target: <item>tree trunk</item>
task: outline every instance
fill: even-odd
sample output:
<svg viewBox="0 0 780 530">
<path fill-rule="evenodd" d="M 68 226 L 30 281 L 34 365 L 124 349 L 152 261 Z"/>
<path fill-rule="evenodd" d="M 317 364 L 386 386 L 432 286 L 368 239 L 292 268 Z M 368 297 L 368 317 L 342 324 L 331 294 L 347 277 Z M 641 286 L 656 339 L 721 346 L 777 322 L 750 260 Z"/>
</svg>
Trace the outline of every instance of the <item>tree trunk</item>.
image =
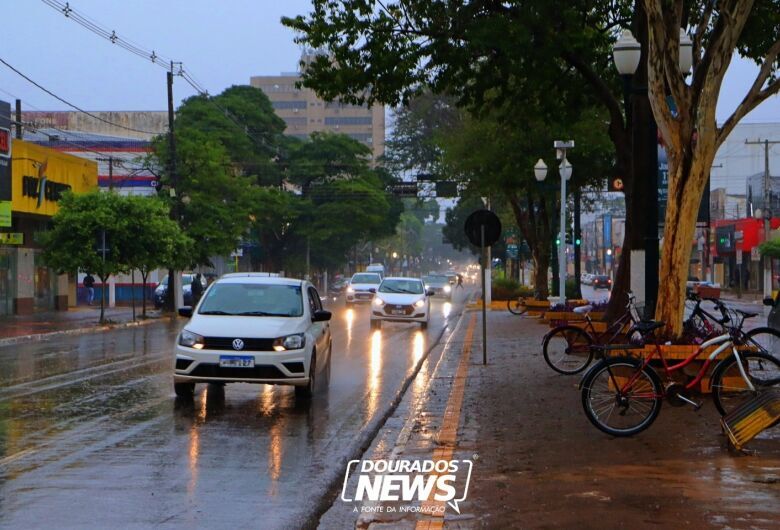
<svg viewBox="0 0 780 530">
<path fill-rule="evenodd" d="M 107 281 L 108 276 L 100 276 L 101 282 L 101 289 L 100 312 L 100 316 L 99 321 L 102 325 L 106 319 L 104 317 L 105 313 L 104 309 L 105 307 L 105 296 Z"/>
<path fill-rule="evenodd" d="M 132 277 L 131 284 L 131 295 L 132 315 L 132 319 L 134 323 L 136 319 L 136 315 L 135 292 L 135 270 L 133 269 L 131 273 Z"/>
<path fill-rule="evenodd" d="M 714 155 L 714 145 L 705 147 L 700 144 L 696 150 L 695 157 L 689 168 L 685 160 L 670 156 L 669 173 L 669 195 L 665 220 L 660 267 L 660 279 L 658 303 L 655 318 L 666 323 L 665 331 L 668 337 L 679 337 L 682 333 L 682 328 L 686 295 L 686 283 L 689 272 L 693 236 L 701 198 Z"/>
<path fill-rule="evenodd" d="M 146 316 L 146 290 L 147 280 L 149 272 L 141 269 L 142 283 L 143 287 L 142 288 L 143 297 L 142 295 L 142 316 L 145 320 Z"/>
<path fill-rule="evenodd" d="M 549 243 L 542 241 L 532 247 L 532 259 L 534 266 L 534 297 L 538 300 L 546 300 L 549 295 L 548 280 L 548 272 L 550 257 L 548 248 Z"/>
</svg>

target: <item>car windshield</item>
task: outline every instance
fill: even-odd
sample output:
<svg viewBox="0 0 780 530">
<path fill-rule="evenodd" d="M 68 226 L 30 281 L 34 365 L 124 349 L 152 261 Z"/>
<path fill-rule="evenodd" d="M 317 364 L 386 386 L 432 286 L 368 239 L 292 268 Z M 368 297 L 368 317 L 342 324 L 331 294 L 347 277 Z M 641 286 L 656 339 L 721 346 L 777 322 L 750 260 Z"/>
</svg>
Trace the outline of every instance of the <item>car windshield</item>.
<svg viewBox="0 0 780 530">
<path fill-rule="evenodd" d="M 297 285 L 290 285 L 243 283 L 216 283 L 209 290 L 199 309 L 199 314 L 208 315 L 272 316 L 289 317 L 300 317 L 303 313 L 301 287 Z"/>
<path fill-rule="evenodd" d="M 352 278 L 351 283 L 356 284 L 378 284 L 381 282 L 381 278 L 378 274 L 372 273 L 363 273 L 359 274 L 355 274 Z"/>
<path fill-rule="evenodd" d="M 448 277 L 441 275 L 433 275 L 422 278 L 426 285 L 435 285 L 433 286 L 448 284 L 449 282 Z"/>
<path fill-rule="evenodd" d="M 379 293 L 394 293 L 417 294 L 424 294 L 423 285 L 420 280 L 408 279 L 410 280 L 402 279 L 388 279 L 383 281 L 379 288 Z"/>
</svg>

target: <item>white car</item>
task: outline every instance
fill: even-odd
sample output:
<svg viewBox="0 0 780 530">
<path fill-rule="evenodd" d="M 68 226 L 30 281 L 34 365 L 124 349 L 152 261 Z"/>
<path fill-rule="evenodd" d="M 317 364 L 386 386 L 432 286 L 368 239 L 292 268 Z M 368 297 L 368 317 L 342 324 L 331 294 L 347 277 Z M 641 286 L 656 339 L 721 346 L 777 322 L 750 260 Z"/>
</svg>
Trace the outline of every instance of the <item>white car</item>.
<svg viewBox="0 0 780 530">
<path fill-rule="evenodd" d="M 224 275 L 210 286 L 195 309 L 184 307 L 178 311 L 183 316 L 192 316 L 175 341 L 174 386 L 176 395 L 183 398 L 192 398 L 196 383 L 217 383 L 240 382 L 271 384 L 294 385 L 297 397 L 308 398 L 312 396 L 319 375 L 326 383 L 329 375 L 332 347 L 330 327 L 331 312 L 323 310 L 317 290 L 307 281 L 275 277 L 260 273 L 237 273 Z"/>
<path fill-rule="evenodd" d="M 382 276 L 378 273 L 361 272 L 353 275 L 346 289 L 346 306 L 361 302 L 371 302 L 374 297 L 374 292 L 379 286 L 382 280 Z"/>
<path fill-rule="evenodd" d="M 421 279 L 402 277 L 388 277 L 381 282 L 371 305 L 371 313 L 370 322 L 373 329 L 380 328 L 382 321 L 405 322 L 419 322 L 423 329 L 427 328 L 430 316 L 430 297 L 434 293 L 426 289 Z"/>
</svg>

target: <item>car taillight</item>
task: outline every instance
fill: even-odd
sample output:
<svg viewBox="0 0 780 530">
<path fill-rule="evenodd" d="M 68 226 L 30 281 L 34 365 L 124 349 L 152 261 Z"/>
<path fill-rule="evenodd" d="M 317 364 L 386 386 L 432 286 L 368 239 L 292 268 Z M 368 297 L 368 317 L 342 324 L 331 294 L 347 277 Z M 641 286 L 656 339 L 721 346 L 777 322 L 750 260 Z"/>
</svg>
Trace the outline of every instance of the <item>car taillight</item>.
<svg viewBox="0 0 780 530">
<path fill-rule="evenodd" d="M 609 284 L 611 284 L 611 279 L 608 279 L 607 282 Z"/>
</svg>

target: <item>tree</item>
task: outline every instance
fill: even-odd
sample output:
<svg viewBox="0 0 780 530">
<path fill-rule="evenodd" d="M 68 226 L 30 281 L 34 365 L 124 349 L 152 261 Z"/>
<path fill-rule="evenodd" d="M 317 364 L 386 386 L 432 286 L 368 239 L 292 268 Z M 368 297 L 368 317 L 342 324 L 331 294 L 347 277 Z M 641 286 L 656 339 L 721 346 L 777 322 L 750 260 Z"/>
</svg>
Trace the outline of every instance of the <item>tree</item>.
<svg viewBox="0 0 780 530">
<path fill-rule="evenodd" d="M 73 272 L 80 270 L 97 274 L 101 280 L 102 286 L 100 313 L 100 322 L 104 321 L 104 310 L 105 288 L 109 276 L 127 269 L 119 247 L 131 234 L 127 233 L 128 223 L 116 213 L 121 210 L 123 200 L 118 194 L 94 191 L 89 193 L 77 194 L 69 192 L 63 194 L 59 202 L 59 210 L 52 218 L 52 225 L 50 230 L 41 234 L 41 243 L 44 249 L 43 256 L 45 262 L 60 273 Z M 101 250 L 104 240 L 108 249 L 104 254 Z"/>
<path fill-rule="evenodd" d="M 660 269 L 661 282 L 656 318 L 667 323 L 666 332 L 674 336 L 681 335 L 687 278 L 692 240 L 699 205 L 717 149 L 741 119 L 765 100 L 780 90 L 780 80 L 777 76 L 780 50 L 780 3 L 776 0 L 732 0 L 715 4 L 708 2 L 663 2 L 659 0 L 644 0 L 649 38 L 648 55 L 648 77 L 652 109 L 668 155 L 669 184 Z M 735 53 L 755 60 L 760 69 L 750 88 L 731 116 L 718 126 L 716 119 L 716 108 L 724 76 Z M 681 27 L 693 29 L 693 71 L 688 84 L 678 66 Z"/>
<path fill-rule="evenodd" d="M 179 269 L 189 266 L 192 253 L 193 241 L 183 234 L 176 222 L 170 219 L 168 206 L 161 199 L 139 196 L 127 196 L 122 198 L 117 214 L 126 226 L 122 233 L 124 238 L 114 242 L 116 249 L 120 254 L 120 261 L 130 270 L 138 270 L 142 278 L 142 285 L 146 285 L 148 275 L 151 271 L 161 267 Z M 146 295 L 142 300 L 142 315 L 146 317 Z M 133 293 L 133 306 L 135 309 L 135 293 Z"/>
<path fill-rule="evenodd" d="M 630 133 L 620 105 L 617 78 L 610 64 L 610 52 L 615 26 L 629 23 L 631 2 L 600 2 L 576 1 L 563 4 L 544 2 L 473 2 L 456 4 L 443 0 L 380 2 L 376 0 L 316 0 L 310 15 L 282 19 L 284 24 L 298 31 L 300 43 L 325 52 L 306 65 L 304 84 L 316 90 L 327 99 L 338 97 L 349 102 L 378 101 L 391 104 L 408 101 L 428 89 L 438 94 L 448 94 L 460 105 L 478 115 L 516 101 L 539 110 L 539 115 L 556 116 L 556 101 L 565 100 L 576 109 L 576 99 L 586 92 L 603 106 L 606 129 L 615 149 L 614 169 L 600 175 L 616 173 L 624 178 L 627 216 L 630 220 L 640 200 L 633 188 Z M 638 224 L 629 221 L 622 262 L 615 291 L 626 288 L 628 283 L 628 249 L 642 240 Z M 526 210 L 532 213 L 550 209 L 541 204 L 526 204 Z M 616 306 L 623 303 L 616 291 L 612 296 Z M 549 228 L 540 223 L 532 228 L 549 232 Z"/>
<path fill-rule="evenodd" d="M 227 255 L 238 246 L 240 240 L 248 231 L 252 222 L 250 215 L 257 206 L 255 199 L 257 190 L 253 178 L 234 171 L 226 148 L 209 135 L 199 130 L 187 128 L 176 133 L 177 164 L 176 207 L 180 220 L 179 224 L 186 235 L 195 242 L 189 260 L 191 265 L 211 265 L 211 257 Z M 162 166 L 168 155 L 168 145 L 164 138 L 158 137 L 154 144 L 158 167 Z M 165 186 L 171 183 L 170 176 L 165 172 L 162 181 Z"/>
</svg>

